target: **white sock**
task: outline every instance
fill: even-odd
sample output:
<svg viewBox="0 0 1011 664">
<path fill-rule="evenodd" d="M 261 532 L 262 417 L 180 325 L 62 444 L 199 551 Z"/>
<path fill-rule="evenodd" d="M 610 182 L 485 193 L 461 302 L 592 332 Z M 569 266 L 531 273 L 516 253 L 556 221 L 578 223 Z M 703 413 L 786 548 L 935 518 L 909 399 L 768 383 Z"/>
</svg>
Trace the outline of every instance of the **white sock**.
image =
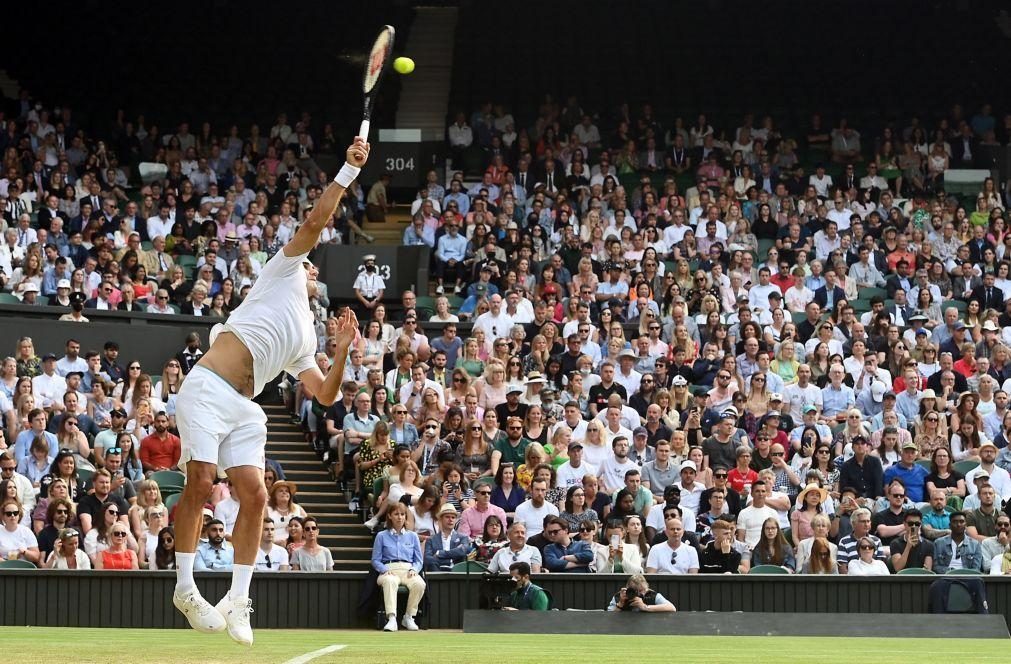
<svg viewBox="0 0 1011 664">
<path fill-rule="evenodd" d="M 232 599 L 248 597 L 254 567 L 250 565 L 244 565 L 234 564 L 232 571 L 232 581 L 230 590 L 228 596 Z"/>
<path fill-rule="evenodd" d="M 175 560 L 177 575 L 177 581 L 175 589 L 176 593 L 183 593 L 195 588 L 195 583 L 193 575 L 193 570 L 196 553 L 191 553 L 175 552 Z"/>
</svg>

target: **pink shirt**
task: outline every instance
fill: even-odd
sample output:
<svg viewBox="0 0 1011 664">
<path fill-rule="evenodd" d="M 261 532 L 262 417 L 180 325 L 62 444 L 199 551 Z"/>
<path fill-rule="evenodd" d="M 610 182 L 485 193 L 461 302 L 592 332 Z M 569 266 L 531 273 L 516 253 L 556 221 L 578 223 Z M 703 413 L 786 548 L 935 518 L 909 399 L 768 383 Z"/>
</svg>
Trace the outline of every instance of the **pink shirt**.
<svg viewBox="0 0 1011 664">
<path fill-rule="evenodd" d="M 484 524 L 488 517 L 493 515 L 498 517 L 505 528 L 507 518 L 505 512 L 499 507 L 489 503 L 485 511 L 479 511 L 476 505 L 466 509 L 461 514 L 457 530 L 460 534 L 473 538 L 479 537 L 483 534 Z"/>
</svg>

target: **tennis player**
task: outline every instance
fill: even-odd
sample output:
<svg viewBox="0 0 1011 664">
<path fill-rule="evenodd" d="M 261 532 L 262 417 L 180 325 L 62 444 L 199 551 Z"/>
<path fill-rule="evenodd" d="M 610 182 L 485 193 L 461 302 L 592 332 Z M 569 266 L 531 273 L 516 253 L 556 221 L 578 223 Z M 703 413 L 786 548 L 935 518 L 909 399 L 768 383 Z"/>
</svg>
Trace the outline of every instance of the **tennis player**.
<svg viewBox="0 0 1011 664">
<path fill-rule="evenodd" d="M 266 496 L 263 478 L 266 436 L 266 415 L 251 399 L 263 391 L 265 384 L 283 372 L 298 376 L 307 392 L 325 405 L 331 405 L 339 395 L 348 349 L 359 336 L 356 315 L 348 308 L 338 322 L 337 349 L 331 369 L 324 375 L 314 360 L 316 340 L 308 299 L 317 291 L 308 256 L 344 194 L 367 161 L 370 145 L 358 136 L 346 152 L 346 162 L 294 236 L 266 265 L 242 304 L 211 331 L 211 346 L 187 377 L 177 399 L 177 422 L 182 442 L 180 465 L 188 475 L 175 516 L 177 582 L 172 602 L 199 632 L 218 632 L 226 629 L 233 640 L 249 646 L 253 641 L 249 618 L 253 606 L 248 594 L 261 533 Z M 231 540 L 235 552 L 231 589 L 214 607 L 200 595 L 193 578 L 195 554 L 202 523 L 202 512 L 220 468 L 229 478 L 240 505 Z"/>
</svg>

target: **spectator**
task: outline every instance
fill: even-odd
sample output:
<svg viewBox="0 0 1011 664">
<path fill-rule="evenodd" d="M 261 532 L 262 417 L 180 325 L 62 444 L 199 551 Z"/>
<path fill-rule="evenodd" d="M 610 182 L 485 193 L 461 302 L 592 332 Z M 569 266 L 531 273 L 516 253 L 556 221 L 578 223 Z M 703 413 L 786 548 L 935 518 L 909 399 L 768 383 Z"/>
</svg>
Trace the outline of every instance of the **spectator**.
<svg viewBox="0 0 1011 664">
<path fill-rule="evenodd" d="M 128 546 L 129 531 L 126 524 L 117 521 L 109 530 L 110 542 L 108 547 L 97 554 L 94 560 L 96 570 L 139 570 L 139 562 L 137 553 Z"/>
<path fill-rule="evenodd" d="M 25 560 L 38 566 L 42 561 L 37 539 L 29 528 L 20 524 L 23 513 L 20 503 L 15 499 L 4 497 L 0 506 L 0 513 L 2 513 L 3 526 L 0 530 L 0 559 L 7 560 Z"/>
<path fill-rule="evenodd" d="M 515 520 L 526 525 L 528 537 L 536 536 L 542 531 L 544 518 L 548 516 L 558 516 L 559 512 L 556 506 L 546 501 L 548 482 L 542 479 L 536 479 L 531 482 L 529 498 L 517 507 L 515 511 Z M 568 531 L 567 523 L 564 530 Z"/>
<path fill-rule="evenodd" d="M 544 556 L 545 566 L 550 572 L 583 573 L 592 572 L 591 565 L 594 560 L 593 550 L 587 542 L 580 540 L 573 540 L 570 535 L 567 521 L 557 516 L 546 526 L 545 531 L 552 543 L 545 548 Z"/>
<path fill-rule="evenodd" d="M 785 537 L 780 528 L 778 517 L 767 517 L 762 524 L 759 539 L 752 548 L 751 561 L 752 568 L 761 565 L 772 565 L 782 567 L 791 573 L 796 571 L 796 562 L 792 547 L 787 542 Z M 741 531 L 738 527 L 739 539 Z"/>
<path fill-rule="evenodd" d="M 318 523 L 314 517 L 309 516 L 302 520 L 305 540 L 303 545 L 292 552 L 290 556 L 291 569 L 295 571 L 324 572 L 332 571 L 334 565 L 331 551 L 319 543 L 320 528 Z"/>
<path fill-rule="evenodd" d="M 178 468 L 181 454 L 181 439 L 168 431 L 169 423 L 167 415 L 163 412 L 158 412 L 154 418 L 154 432 L 142 440 L 140 444 L 140 458 L 145 474 L 165 470 L 174 470 Z"/>
<path fill-rule="evenodd" d="M 855 576 L 886 576 L 890 574 L 885 562 L 877 558 L 878 544 L 869 536 L 865 536 L 856 541 L 858 557 L 850 560 L 846 567 L 847 574 Z"/>
<path fill-rule="evenodd" d="M 225 571 L 231 571 L 233 565 L 234 551 L 231 544 L 225 538 L 225 525 L 220 519 L 214 518 L 205 525 L 207 540 L 202 540 L 197 544 L 194 566 L 194 570 Z"/>
<path fill-rule="evenodd" d="M 966 515 L 960 511 L 956 511 L 949 516 L 950 533 L 934 541 L 934 557 L 933 570 L 940 575 L 954 569 L 973 570 L 983 572 L 983 553 L 979 542 L 966 534 Z"/>
<path fill-rule="evenodd" d="M 87 570 L 92 568 L 91 561 L 85 552 L 80 549 L 80 540 L 79 533 L 72 528 L 61 528 L 54 544 L 54 549 L 49 555 L 44 566 L 48 569 L 80 569 Z"/>
<path fill-rule="evenodd" d="M 397 605 L 397 588 L 401 585 L 407 586 L 409 592 L 406 612 L 401 624 L 410 631 L 417 631 L 418 627 L 414 619 L 426 587 L 425 581 L 419 576 L 424 562 L 420 540 L 414 532 L 405 529 L 407 517 L 407 507 L 398 503 L 391 508 L 387 515 L 389 527 L 378 535 L 374 543 L 371 561 L 373 569 L 379 573 L 378 585 L 383 591 L 384 606 L 388 619 L 383 631 L 397 631 L 396 611 Z"/>
<path fill-rule="evenodd" d="M 650 574 L 662 573 L 667 574 L 699 574 L 699 560 L 697 551 L 693 546 L 684 544 L 682 540 L 684 530 L 681 519 L 671 518 L 666 521 L 665 525 L 666 541 L 651 547 L 646 563 L 646 572 Z"/>
<path fill-rule="evenodd" d="M 471 544 L 470 539 L 465 535 L 458 532 L 454 529 L 457 519 L 457 510 L 451 503 L 444 503 L 437 513 L 438 527 L 431 537 L 425 543 L 425 559 L 424 563 L 426 571 L 451 571 L 455 564 L 465 561 L 470 550 Z"/>
<path fill-rule="evenodd" d="M 922 516 L 919 510 L 913 509 L 904 513 L 903 533 L 892 539 L 890 546 L 891 567 L 897 572 L 907 568 L 920 568 L 932 571 L 935 552 L 935 546 L 921 536 Z"/>
</svg>

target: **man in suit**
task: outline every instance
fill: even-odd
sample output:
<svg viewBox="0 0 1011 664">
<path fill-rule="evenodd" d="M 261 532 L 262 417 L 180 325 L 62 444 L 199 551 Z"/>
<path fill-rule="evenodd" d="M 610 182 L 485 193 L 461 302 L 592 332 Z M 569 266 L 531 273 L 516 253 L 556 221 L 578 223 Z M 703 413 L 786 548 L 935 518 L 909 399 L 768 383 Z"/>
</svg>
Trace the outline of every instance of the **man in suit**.
<svg viewBox="0 0 1011 664">
<path fill-rule="evenodd" d="M 991 272 L 987 272 L 982 279 L 982 284 L 973 289 L 970 297 L 970 301 L 978 301 L 980 305 L 980 312 L 989 309 L 994 309 L 998 311 L 1003 311 L 1006 296 L 1003 290 L 995 284 L 995 275 Z"/>
<path fill-rule="evenodd" d="M 457 532 L 454 528 L 457 517 L 457 509 L 450 503 L 446 503 L 438 511 L 438 524 L 437 531 L 425 542 L 424 565 L 426 571 L 451 571 L 455 564 L 465 561 L 471 545 L 469 538 Z"/>
<path fill-rule="evenodd" d="M 85 302 L 85 308 L 103 310 L 115 310 L 116 306 L 111 299 L 115 289 L 111 281 L 102 282 L 96 292 L 96 297 L 90 299 Z"/>
<path fill-rule="evenodd" d="M 832 310 L 836 302 L 846 298 L 845 294 L 845 290 L 838 285 L 836 273 L 834 268 L 830 267 L 824 271 L 825 285 L 815 290 L 814 295 L 814 302 L 817 303 L 822 310 Z"/>
<path fill-rule="evenodd" d="M 914 266 L 907 261 L 903 259 L 896 264 L 896 274 L 889 276 L 886 280 L 885 288 L 887 293 L 888 299 L 895 299 L 895 292 L 900 289 L 904 290 L 907 294 L 915 285 L 913 280 Z"/>
<path fill-rule="evenodd" d="M 38 212 L 38 226 L 50 232 L 53 219 L 58 218 L 62 218 L 65 224 L 69 224 L 69 219 L 65 213 L 58 210 L 58 197 L 52 194 L 46 197 L 45 206 Z"/>
<path fill-rule="evenodd" d="M 975 264 L 982 262 L 984 253 L 986 249 L 995 250 L 995 247 L 986 237 L 987 226 L 973 226 L 973 238 L 968 241 L 967 245 L 969 249 L 969 260 Z"/>
<path fill-rule="evenodd" d="M 79 200 L 79 204 L 89 203 L 94 211 L 102 210 L 102 204 L 101 187 L 99 182 L 93 181 L 89 188 L 89 195 L 84 197 Z"/>
<path fill-rule="evenodd" d="M 174 263 L 172 256 L 165 251 L 166 245 L 165 238 L 159 235 L 152 238 L 152 250 L 144 252 L 141 262 L 147 270 L 149 276 L 155 277 L 160 281 L 171 273 Z"/>
<path fill-rule="evenodd" d="M 978 140 L 973 136 L 972 131 L 968 124 L 963 122 L 960 129 L 960 135 L 950 141 L 952 153 L 950 164 L 951 168 L 971 168 L 974 166 L 978 149 Z"/>
</svg>

